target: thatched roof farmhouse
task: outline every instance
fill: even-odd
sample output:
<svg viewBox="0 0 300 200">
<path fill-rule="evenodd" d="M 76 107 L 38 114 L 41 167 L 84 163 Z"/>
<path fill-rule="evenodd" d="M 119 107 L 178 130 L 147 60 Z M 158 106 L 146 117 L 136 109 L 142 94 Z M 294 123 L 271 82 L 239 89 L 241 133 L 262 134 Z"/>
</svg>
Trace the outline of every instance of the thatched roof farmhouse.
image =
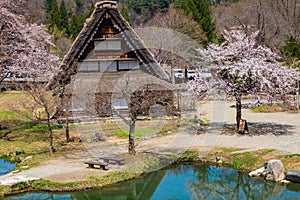
<svg viewBox="0 0 300 200">
<path fill-rule="evenodd" d="M 96 116 L 108 116 L 112 115 L 111 105 L 117 104 L 125 100 L 129 104 L 127 96 L 123 93 L 131 94 L 151 85 L 151 87 L 159 97 L 151 98 L 154 104 L 165 102 L 170 106 L 173 101 L 172 86 L 168 81 L 168 77 L 135 31 L 131 27 L 128 22 L 124 19 L 118 10 L 116 2 L 110 1 L 97 2 L 95 8 L 90 18 L 86 20 L 85 25 L 75 40 L 72 46 L 67 54 L 64 58 L 59 72 L 49 80 L 48 89 L 54 89 L 60 93 L 62 98 L 61 110 L 81 110 L 90 109 L 95 110 Z M 144 101 L 150 101 L 148 98 Z"/>
</svg>

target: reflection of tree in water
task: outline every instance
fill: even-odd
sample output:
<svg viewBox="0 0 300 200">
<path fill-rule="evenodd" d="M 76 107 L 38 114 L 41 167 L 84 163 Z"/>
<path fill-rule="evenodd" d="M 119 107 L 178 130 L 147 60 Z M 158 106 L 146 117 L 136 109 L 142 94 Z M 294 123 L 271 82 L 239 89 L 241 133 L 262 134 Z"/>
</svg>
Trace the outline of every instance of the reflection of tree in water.
<svg viewBox="0 0 300 200">
<path fill-rule="evenodd" d="M 262 180 L 258 179 L 251 179 L 247 177 L 247 175 L 239 173 L 233 169 L 229 168 L 220 168 L 213 166 L 199 166 L 195 168 L 195 173 L 197 176 L 197 180 L 191 180 L 188 182 L 189 186 L 193 193 L 193 199 L 226 199 L 234 200 L 247 199 L 251 200 L 262 199 L 266 199 L 279 194 L 283 192 L 284 187 L 272 182 L 266 182 Z"/>
<path fill-rule="evenodd" d="M 191 165 L 175 165 L 177 166 L 172 166 L 175 168 L 168 169 L 168 173 L 173 174 L 171 175 L 178 176 L 184 174 L 188 174 L 189 171 L 190 173 L 191 169 L 192 171 L 194 167 Z"/>
<path fill-rule="evenodd" d="M 69 194 L 58 194 L 54 193 L 38 192 L 30 192 L 26 193 L 22 193 L 14 196 L 9 196 L 6 198 L 4 199 L 11 200 L 17 200 L 15 199 L 22 200 L 59 200 L 63 199 L 70 200 L 76 200 Z"/>
<path fill-rule="evenodd" d="M 154 193 L 165 174 L 167 170 L 158 170 L 160 171 L 153 172 L 139 178 L 123 182 L 117 184 L 102 188 L 94 190 L 76 192 L 72 193 L 72 197 L 77 200 L 86 199 L 93 199 L 97 200 L 106 199 L 123 199 L 142 200 L 149 199 Z"/>
<path fill-rule="evenodd" d="M 300 195 L 300 184 L 292 184 L 287 187 L 271 182 L 266 182 L 260 179 L 251 179 L 245 174 L 239 174 L 234 169 L 228 168 L 218 168 L 214 166 L 200 165 L 179 165 L 173 166 L 167 169 L 159 170 L 145 175 L 139 178 L 113 185 L 106 187 L 93 190 L 72 192 L 68 194 L 60 193 L 49 193 L 37 192 L 25 193 L 18 195 L 9 197 L 6 199 L 26 199 L 30 200 L 37 199 L 51 199 L 55 200 L 66 199 L 75 200 L 88 199 L 92 200 L 109 199 L 130 199 L 134 200 L 157 199 L 182 199 L 229 200 L 241 200 L 245 199 L 249 200 L 272 199 L 299 199 Z M 161 197 L 165 194 L 165 198 Z"/>
</svg>

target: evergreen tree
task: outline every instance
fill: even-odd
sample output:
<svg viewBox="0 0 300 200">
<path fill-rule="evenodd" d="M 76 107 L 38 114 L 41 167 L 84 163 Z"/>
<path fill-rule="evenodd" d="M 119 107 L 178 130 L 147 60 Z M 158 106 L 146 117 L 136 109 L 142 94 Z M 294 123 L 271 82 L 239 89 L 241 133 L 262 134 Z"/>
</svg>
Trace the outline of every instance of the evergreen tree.
<svg viewBox="0 0 300 200">
<path fill-rule="evenodd" d="M 215 31 L 215 26 L 212 19 L 210 9 L 210 7 L 207 1 L 205 0 L 194 0 L 198 13 L 199 13 L 200 21 L 199 21 L 201 25 L 204 32 L 206 32 L 206 34 L 209 40 L 212 41 L 216 38 Z"/>
<path fill-rule="evenodd" d="M 300 42 L 296 37 L 292 36 L 288 36 L 286 43 L 282 48 L 281 52 L 284 59 L 290 67 L 300 68 Z"/>
<path fill-rule="evenodd" d="M 297 38 L 292 36 L 288 36 L 288 38 L 286 44 L 283 48 L 283 55 L 289 58 L 295 58 L 300 59 L 300 43 Z"/>
<path fill-rule="evenodd" d="M 83 27 L 84 23 L 86 18 L 90 17 L 94 10 L 94 4 L 91 4 L 89 11 L 88 10 L 87 14 L 82 13 L 78 14 L 73 14 L 70 20 L 68 30 L 69 30 L 68 34 L 70 38 L 75 38 L 79 33 Z"/>
<path fill-rule="evenodd" d="M 211 14 L 209 3 L 205 0 L 176 0 L 174 4 L 179 7 L 186 11 L 187 13 L 191 13 L 196 21 L 200 24 L 207 37 L 209 41 L 213 42 L 216 38 L 215 29 L 215 24 L 214 24 L 212 19 Z"/>
<path fill-rule="evenodd" d="M 75 0 L 75 2 L 78 8 L 80 8 L 84 5 L 83 4 L 82 0 Z"/>
<path fill-rule="evenodd" d="M 93 3 L 91 2 L 90 8 L 89 9 L 86 15 L 86 18 L 90 17 L 94 10 L 94 8 L 95 8 Z"/>
<path fill-rule="evenodd" d="M 53 31 L 55 27 L 61 27 L 59 26 L 60 22 L 60 18 L 61 18 L 57 2 L 58 1 L 54 0 L 52 2 L 52 7 L 49 13 L 49 18 L 47 20 L 48 25 L 49 23 L 49 29 L 51 33 Z"/>
<path fill-rule="evenodd" d="M 81 30 L 84 24 L 85 18 L 86 20 L 86 15 L 81 13 L 82 14 L 73 14 L 70 21 L 69 26 L 69 35 L 71 38 L 75 38 Z"/>
<path fill-rule="evenodd" d="M 130 25 L 131 21 L 130 23 L 130 17 L 127 7 L 123 6 L 125 7 L 122 7 L 121 12 L 121 14 Z"/>
<path fill-rule="evenodd" d="M 82 0 L 75 0 L 76 6 L 76 13 L 80 13 L 85 11 L 84 8 L 84 6 L 82 5 L 84 5 Z"/>
<path fill-rule="evenodd" d="M 45 8 L 47 15 L 49 14 L 52 8 L 53 0 L 45 0 Z"/>
<path fill-rule="evenodd" d="M 68 27 L 68 15 L 64 0 L 62 0 L 60 7 L 60 21 L 59 26 L 58 26 L 60 30 L 65 31 L 63 30 L 67 31 Z"/>
</svg>

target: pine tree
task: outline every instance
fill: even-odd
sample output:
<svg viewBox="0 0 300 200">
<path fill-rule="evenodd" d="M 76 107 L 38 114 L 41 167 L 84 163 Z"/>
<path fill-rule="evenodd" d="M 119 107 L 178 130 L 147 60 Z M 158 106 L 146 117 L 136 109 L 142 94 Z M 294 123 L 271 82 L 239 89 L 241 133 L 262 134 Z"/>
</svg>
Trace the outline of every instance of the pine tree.
<svg viewBox="0 0 300 200">
<path fill-rule="evenodd" d="M 60 30 L 65 31 L 63 30 L 67 31 L 68 27 L 68 15 L 64 0 L 62 0 L 60 7 L 60 21 L 59 26 L 58 26 Z"/>
<path fill-rule="evenodd" d="M 90 17 L 94 10 L 94 4 L 91 4 L 91 5 L 87 13 L 73 14 L 70 20 L 68 28 L 69 31 L 68 34 L 70 38 L 74 38 L 78 35 L 82 28 L 84 24 L 85 19 L 89 17 Z"/>
<path fill-rule="evenodd" d="M 288 36 L 288 38 L 286 44 L 283 48 L 283 55 L 287 57 L 292 59 L 295 58 L 300 59 L 300 42 L 297 38 L 292 36 Z"/>
<path fill-rule="evenodd" d="M 52 8 L 53 0 L 45 0 L 45 8 L 47 15 L 49 14 Z"/>
<path fill-rule="evenodd" d="M 216 37 L 215 30 L 215 24 L 214 24 L 212 19 L 211 14 L 209 3 L 205 0 L 179 0 L 175 1 L 175 5 L 176 5 L 184 10 L 188 13 L 191 13 L 196 21 L 200 24 L 208 39 L 211 42 L 215 41 Z"/>
<path fill-rule="evenodd" d="M 210 7 L 207 1 L 205 0 L 194 0 L 198 13 L 200 19 L 199 22 L 201 25 L 203 30 L 206 34 L 209 40 L 209 41 L 213 41 L 215 38 L 216 37 L 215 32 L 215 26 L 212 19 L 210 9 Z"/>
<path fill-rule="evenodd" d="M 69 26 L 69 34 L 70 38 L 75 38 L 81 30 L 84 24 L 84 20 L 86 19 L 86 15 L 84 14 L 73 14 L 70 21 Z"/>
<path fill-rule="evenodd" d="M 90 7 L 86 15 L 86 18 L 90 17 L 92 14 L 95 8 L 94 4 L 92 3 L 91 3 Z"/>
<path fill-rule="evenodd" d="M 121 13 L 121 14 L 125 19 L 128 23 L 132 23 L 130 21 L 130 16 L 128 10 L 128 8 L 124 6 L 123 8 L 122 6 Z"/>
<path fill-rule="evenodd" d="M 52 7 L 49 13 L 49 18 L 47 20 L 48 25 L 49 23 L 49 29 L 51 33 L 53 31 L 55 27 L 59 27 L 60 21 L 60 16 L 61 18 L 59 11 L 58 5 L 56 1 L 57 0 L 53 0 L 52 5 Z"/>
</svg>

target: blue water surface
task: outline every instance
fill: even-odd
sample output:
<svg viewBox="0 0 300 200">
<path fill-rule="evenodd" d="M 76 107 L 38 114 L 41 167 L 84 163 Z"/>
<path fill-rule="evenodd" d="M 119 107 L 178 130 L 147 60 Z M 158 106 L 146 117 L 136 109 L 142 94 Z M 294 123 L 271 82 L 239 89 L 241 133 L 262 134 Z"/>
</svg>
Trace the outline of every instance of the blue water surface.
<svg viewBox="0 0 300 200">
<path fill-rule="evenodd" d="M 0 160 L 0 176 L 3 175 L 7 174 L 8 173 L 13 170 L 16 166 L 16 165 L 5 160 L 1 159 Z"/>
<path fill-rule="evenodd" d="M 196 199 L 211 200 L 295 200 L 300 200 L 300 184 L 291 184 L 287 186 L 283 186 L 277 183 L 269 182 L 259 179 L 249 178 L 247 174 L 239 173 L 235 170 L 231 168 L 221 168 L 214 166 L 199 164 L 181 164 L 169 168 L 156 171 L 136 179 L 124 182 L 107 187 L 93 190 L 64 193 L 56 193 L 34 192 L 25 193 L 7 197 L 5 199 L 14 200 L 31 200 L 41 199 L 64 200 L 81 200 L 85 199 L 92 200 L 128 199 L 147 200 L 149 199 L 154 200 Z"/>
</svg>

